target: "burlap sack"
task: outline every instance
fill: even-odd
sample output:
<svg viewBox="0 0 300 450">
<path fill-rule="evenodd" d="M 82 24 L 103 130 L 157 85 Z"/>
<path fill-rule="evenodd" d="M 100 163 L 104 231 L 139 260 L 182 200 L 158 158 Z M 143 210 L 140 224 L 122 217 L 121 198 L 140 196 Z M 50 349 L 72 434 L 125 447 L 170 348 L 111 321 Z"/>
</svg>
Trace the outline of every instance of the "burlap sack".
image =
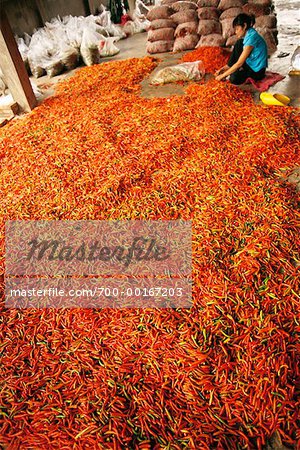
<svg viewBox="0 0 300 450">
<path fill-rule="evenodd" d="M 237 7 L 242 8 L 245 2 L 242 0 L 220 0 L 218 7 L 220 10 L 224 11 L 230 8 Z"/>
<path fill-rule="evenodd" d="M 199 8 L 206 7 L 218 7 L 219 3 L 220 0 L 198 0 L 197 4 Z"/>
<path fill-rule="evenodd" d="M 148 53 L 152 54 L 159 53 L 163 53 L 172 51 L 173 47 L 174 41 L 158 41 L 154 42 L 147 42 L 146 49 Z"/>
<path fill-rule="evenodd" d="M 151 22 L 149 29 L 154 30 L 164 28 L 176 28 L 176 24 L 174 23 L 172 19 L 158 19 Z"/>
<path fill-rule="evenodd" d="M 232 25 L 233 21 L 232 18 L 228 18 L 230 19 L 225 19 L 221 21 L 222 31 L 222 35 L 225 40 L 226 40 L 230 37 L 235 34 L 234 29 Z"/>
<path fill-rule="evenodd" d="M 220 20 L 222 20 L 230 18 L 233 20 L 238 15 L 243 12 L 242 8 L 236 7 L 232 7 L 234 8 L 230 8 L 222 12 L 221 17 L 220 15 Z"/>
<path fill-rule="evenodd" d="M 251 3 L 261 5 L 267 6 L 271 6 L 272 4 L 272 0 L 248 0 L 250 4 Z"/>
<path fill-rule="evenodd" d="M 239 38 L 235 35 L 234 35 L 230 37 L 229 37 L 226 42 L 226 47 L 231 47 L 235 45 L 235 44 L 238 39 Z"/>
<path fill-rule="evenodd" d="M 271 13 L 271 8 L 267 6 L 254 4 L 253 3 L 249 3 L 245 5 L 242 7 L 244 13 L 252 15 L 250 14 L 252 14 L 256 17 L 268 15 Z"/>
<path fill-rule="evenodd" d="M 271 29 L 265 28 L 256 27 L 257 32 L 265 39 L 268 49 L 268 54 L 269 56 L 277 50 L 277 39 Z"/>
<path fill-rule="evenodd" d="M 198 22 L 197 12 L 193 10 L 187 10 L 185 11 L 180 11 L 172 15 L 171 18 L 175 23 L 179 25 L 179 24 L 193 21 Z"/>
<path fill-rule="evenodd" d="M 201 36 L 201 37 L 196 47 L 196 48 L 204 46 L 213 46 L 211 47 L 218 46 L 224 46 L 225 44 L 225 39 L 219 34 L 211 34 L 209 35 Z"/>
<path fill-rule="evenodd" d="M 197 7 L 196 3 L 188 1 L 178 1 L 172 4 L 172 9 L 177 12 L 179 11 L 183 11 L 191 9 L 196 11 Z"/>
<path fill-rule="evenodd" d="M 196 22 L 184 22 L 186 23 L 179 24 L 176 29 L 175 32 L 175 37 L 182 37 L 186 35 L 187 34 L 197 34 L 197 31 L 198 27 Z"/>
<path fill-rule="evenodd" d="M 219 20 L 219 12 L 217 8 L 213 7 L 204 7 L 198 9 L 198 17 L 199 19 L 208 20 Z"/>
<path fill-rule="evenodd" d="M 198 28 L 197 33 L 202 36 L 204 35 L 215 34 L 221 34 L 221 25 L 218 21 L 214 20 L 200 20 Z"/>
<path fill-rule="evenodd" d="M 160 28 L 162 29 L 153 30 L 149 30 L 148 33 L 148 37 L 147 37 L 149 42 L 162 41 L 169 41 L 174 40 L 174 28 Z"/>
<path fill-rule="evenodd" d="M 152 9 L 151 9 L 147 15 L 147 19 L 150 21 L 151 21 L 159 19 L 167 19 L 172 15 L 173 11 L 170 6 L 164 5 L 160 6 L 156 6 Z"/>
<path fill-rule="evenodd" d="M 199 36 L 196 34 L 188 34 L 187 36 L 181 37 L 176 38 L 174 43 L 173 52 L 179 52 L 187 50 L 191 50 L 194 49 L 199 40 Z"/>
<path fill-rule="evenodd" d="M 255 21 L 255 25 L 258 27 L 265 28 L 275 28 L 277 24 L 277 20 L 275 15 L 271 14 L 273 15 L 265 15 L 257 17 Z"/>
</svg>

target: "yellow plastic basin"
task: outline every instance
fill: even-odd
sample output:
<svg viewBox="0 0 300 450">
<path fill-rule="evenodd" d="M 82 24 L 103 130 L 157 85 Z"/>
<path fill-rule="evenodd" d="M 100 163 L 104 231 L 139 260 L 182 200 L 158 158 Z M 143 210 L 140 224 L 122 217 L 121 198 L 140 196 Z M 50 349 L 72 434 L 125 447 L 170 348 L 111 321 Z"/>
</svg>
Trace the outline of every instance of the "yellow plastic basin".
<svg viewBox="0 0 300 450">
<path fill-rule="evenodd" d="M 280 94 L 274 94 L 266 92 L 262 92 L 260 95 L 260 98 L 263 103 L 267 105 L 273 105 L 284 106 L 288 105 L 291 99 L 288 97 L 284 95 Z"/>
</svg>

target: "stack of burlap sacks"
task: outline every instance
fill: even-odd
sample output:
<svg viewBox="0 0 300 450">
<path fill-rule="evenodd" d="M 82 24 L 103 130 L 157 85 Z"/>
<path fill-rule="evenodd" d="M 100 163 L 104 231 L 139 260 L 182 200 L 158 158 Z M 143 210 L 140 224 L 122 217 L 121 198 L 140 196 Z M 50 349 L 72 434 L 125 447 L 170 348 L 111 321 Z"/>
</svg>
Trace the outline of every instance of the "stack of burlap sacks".
<svg viewBox="0 0 300 450">
<path fill-rule="evenodd" d="M 177 52 L 187 50 L 194 49 L 200 39 L 197 33 L 199 20 L 197 14 L 197 0 L 193 1 L 185 1 L 161 0 L 163 4 L 154 8 L 148 13 L 147 18 L 151 22 L 148 36 L 147 51 L 150 53 L 156 53 L 170 51 Z"/>
<path fill-rule="evenodd" d="M 247 3 L 243 0 L 199 0 L 198 4 L 207 5 L 202 7 L 202 14 L 210 15 L 210 25 L 207 21 L 207 25 L 214 29 L 214 33 L 210 35 L 205 31 L 201 33 L 200 43 L 207 45 L 216 45 L 230 47 L 235 44 L 237 38 L 234 32 L 232 25 L 233 20 L 238 14 L 243 13 L 254 15 L 256 20 L 255 27 L 260 34 L 264 37 L 268 45 L 269 53 L 273 52 L 276 48 L 277 40 L 276 17 L 272 12 L 272 0 L 251 0 Z M 198 12 L 199 18 L 201 14 L 200 9 Z"/>
<path fill-rule="evenodd" d="M 277 34 L 278 36 L 277 23 L 277 19 L 274 13 L 274 7 L 271 0 L 253 0 L 243 6 L 243 12 L 254 15 L 256 20 L 255 21 L 255 27 L 258 32 L 263 36 L 266 41 L 268 47 L 268 51 L 269 55 L 276 51 L 278 43 Z"/>
<path fill-rule="evenodd" d="M 265 39 L 268 46 L 269 54 L 276 50 L 277 40 L 276 17 L 273 12 L 272 0 L 250 0 L 247 4 L 245 0 L 202 0 L 184 1 L 162 0 L 162 5 L 154 7 L 148 14 L 147 18 L 151 22 L 148 34 L 147 52 L 154 53 L 173 51 L 174 52 L 193 49 L 202 46 L 222 46 L 231 47 L 235 43 L 237 38 L 234 33 L 232 25 L 233 20 L 238 14 L 242 13 L 253 14 L 256 18 L 255 28 Z"/>
</svg>

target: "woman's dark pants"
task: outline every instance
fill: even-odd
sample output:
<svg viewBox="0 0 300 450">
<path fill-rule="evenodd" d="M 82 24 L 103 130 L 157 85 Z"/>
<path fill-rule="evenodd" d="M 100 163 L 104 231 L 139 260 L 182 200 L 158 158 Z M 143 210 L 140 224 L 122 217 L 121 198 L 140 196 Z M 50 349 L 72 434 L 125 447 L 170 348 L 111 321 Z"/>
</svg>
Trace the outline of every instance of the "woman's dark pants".
<svg viewBox="0 0 300 450">
<path fill-rule="evenodd" d="M 249 76 L 255 80 L 262 80 L 265 76 L 265 68 L 264 68 L 257 72 L 255 72 L 250 68 L 246 62 L 245 62 L 242 67 L 230 75 L 230 81 L 232 84 L 239 85 L 244 83 Z M 228 64 L 229 67 L 233 66 L 238 60 L 240 56 L 243 51 L 243 39 L 239 39 L 234 46 L 233 50 L 229 59 Z"/>
</svg>

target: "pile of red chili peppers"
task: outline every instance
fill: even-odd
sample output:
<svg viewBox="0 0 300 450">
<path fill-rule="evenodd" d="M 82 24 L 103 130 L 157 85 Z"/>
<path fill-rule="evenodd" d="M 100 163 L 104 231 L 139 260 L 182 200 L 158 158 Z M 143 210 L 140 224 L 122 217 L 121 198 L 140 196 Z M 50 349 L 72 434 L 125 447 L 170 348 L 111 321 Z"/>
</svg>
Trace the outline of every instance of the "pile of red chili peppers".
<svg viewBox="0 0 300 450">
<path fill-rule="evenodd" d="M 182 58 L 182 62 L 192 62 L 196 61 L 201 60 L 205 68 L 205 73 L 214 73 L 223 66 L 227 64 L 230 55 L 229 51 L 223 48 L 219 47 L 199 47 L 199 48 L 185 54 Z"/>
<path fill-rule="evenodd" d="M 299 449 L 300 369 L 299 236 L 299 197 L 293 187 L 284 182 L 284 175 L 299 163 L 299 116 L 293 108 L 267 107 L 254 104 L 250 95 L 231 85 L 214 81 L 189 85 L 184 96 L 148 99 L 140 97 L 140 82 L 156 67 L 157 61 L 149 57 L 108 63 L 84 68 L 60 85 L 55 96 L 45 101 L 24 119 L 9 124 L 0 131 L 0 170 L 1 266 L 4 271 L 4 225 L 6 220 L 57 220 L 178 219 L 193 220 L 193 305 L 192 309 L 100 310 L 24 310 L 6 309 L 2 298 L 1 321 L 1 351 L 0 442 L 6 450 L 76 449 L 233 450 L 266 448 L 267 440 L 277 429 L 286 445 Z"/>
</svg>

